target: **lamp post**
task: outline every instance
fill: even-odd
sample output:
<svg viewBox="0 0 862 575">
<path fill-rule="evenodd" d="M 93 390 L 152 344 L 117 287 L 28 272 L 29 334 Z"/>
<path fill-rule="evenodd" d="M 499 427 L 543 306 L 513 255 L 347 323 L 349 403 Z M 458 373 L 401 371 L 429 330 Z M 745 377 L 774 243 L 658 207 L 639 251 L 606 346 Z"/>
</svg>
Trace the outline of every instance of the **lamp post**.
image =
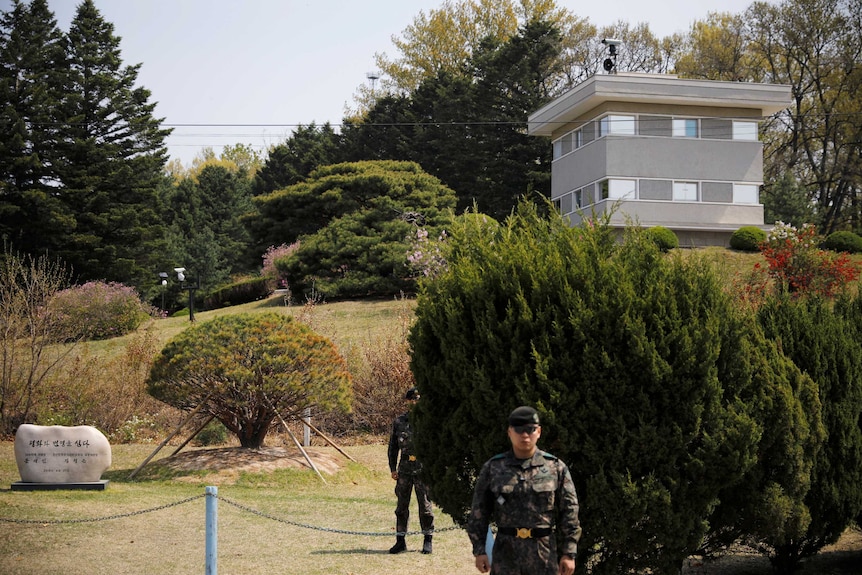
<svg viewBox="0 0 862 575">
<path fill-rule="evenodd" d="M 177 279 L 181 284 L 181 289 L 188 290 L 189 296 L 189 322 L 195 322 L 194 313 L 194 291 L 200 287 L 198 276 L 196 283 L 194 284 L 189 283 L 187 286 L 185 283 L 186 279 L 185 272 L 185 268 L 181 267 L 173 268 L 177 275 Z"/>
<path fill-rule="evenodd" d="M 168 276 L 167 272 L 159 272 L 158 276 L 159 276 L 162 288 L 161 309 L 164 314 L 165 311 L 165 294 L 167 287 L 168 280 Z"/>
</svg>

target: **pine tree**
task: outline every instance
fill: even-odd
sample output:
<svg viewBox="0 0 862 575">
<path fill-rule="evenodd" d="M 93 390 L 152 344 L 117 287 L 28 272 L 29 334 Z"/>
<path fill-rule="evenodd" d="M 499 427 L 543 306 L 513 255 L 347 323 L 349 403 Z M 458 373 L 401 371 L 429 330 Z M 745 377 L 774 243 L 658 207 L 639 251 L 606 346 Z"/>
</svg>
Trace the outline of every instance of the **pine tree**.
<svg viewBox="0 0 862 575">
<path fill-rule="evenodd" d="M 161 236 L 161 224 L 157 214 L 156 191 L 166 159 L 164 140 L 170 131 L 160 128 L 160 120 L 153 117 L 155 103 L 149 103 L 150 91 L 135 85 L 140 65 L 122 67 L 119 39 L 113 32 L 113 25 L 105 21 L 91 0 L 85 0 L 78 8 L 68 35 L 69 74 L 66 80 L 61 108 L 64 123 L 59 150 L 61 161 L 58 170 L 61 186 L 59 193 L 68 216 L 74 218 L 75 228 L 71 233 L 55 238 L 61 255 L 82 279 L 104 278 L 131 283 L 151 283 L 154 244 Z"/>
<path fill-rule="evenodd" d="M 604 224 L 572 229 L 558 216 L 539 217 L 537 207 L 525 202 L 499 227 L 477 216 L 452 227 L 445 268 L 422 287 L 410 340 L 413 352 L 411 367 L 424 400 L 414 413 L 417 455 L 422 459 L 437 503 L 458 522 L 465 517 L 475 476 L 485 459 L 507 449 L 505 416 L 517 405 L 535 405 L 543 420 L 541 447 L 568 462 L 581 500 L 584 531 L 578 564 L 592 563 L 592 573 L 677 572 L 684 558 L 698 549 L 709 528 L 708 519 L 723 489 L 738 487 L 759 469 L 772 474 L 797 464 L 783 460 L 786 452 L 775 448 L 771 467 L 756 467 L 764 448 L 775 446 L 761 441 L 764 429 L 780 420 L 801 428 L 786 440 L 809 437 L 810 408 L 801 401 L 815 394 L 813 383 L 771 345 L 735 307 L 705 260 L 662 253 L 644 233 L 632 230 L 620 245 Z M 753 381 L 720 366 L 726 348 L 740 347 L 729 335 L 743 333 L 747 344 L 737 358 L 757 361 L 757 378 Z M 800 475 L 787 480 L 796 504 L 811 464 L 810 449 L 800 459 Z M 749 404 L 737 400 L 737 390 L 753 397 Z"/>
<path fill-rule="evenodd" d="M 65 61 L 65 40 L 45 0 L 33 0 L 29 6 L 15 0 L 10 11 L 0 16 L 0 235 L 23 252 L 37 253 L 51 235 L 69 229 L 72 223 L 54 194 L 58 181 L 57 169 L 60 162 L 57 153 L 59 110 Z"/>
</svg>

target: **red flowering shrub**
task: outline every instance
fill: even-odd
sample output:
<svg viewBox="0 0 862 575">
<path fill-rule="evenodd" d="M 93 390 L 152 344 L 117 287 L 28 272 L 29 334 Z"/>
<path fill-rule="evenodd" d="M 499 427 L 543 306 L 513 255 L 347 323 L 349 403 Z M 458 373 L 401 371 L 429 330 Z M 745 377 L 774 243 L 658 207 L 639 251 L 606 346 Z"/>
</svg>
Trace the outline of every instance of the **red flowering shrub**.
<svg viewBox="0 0 862 575">
<path fill-rule="evenodd" d="M 754 299 L 764 295 L 770 284 L 776 292 L 792 294 L 796 296 L 813 295 L 824 297 L 833 297 L 849 283 L 859 278 L 860 270 L 851 260 L 848 254 L 830 252 L 818 248 L 818 241 L 815 227 L 807 223 L 799 229 L 778 221 L 759 249 L 766 260 L 766 267 L 756 264 L 751 274 L 746 278 L 743 295 L 749 299 Z"/>
</svg>

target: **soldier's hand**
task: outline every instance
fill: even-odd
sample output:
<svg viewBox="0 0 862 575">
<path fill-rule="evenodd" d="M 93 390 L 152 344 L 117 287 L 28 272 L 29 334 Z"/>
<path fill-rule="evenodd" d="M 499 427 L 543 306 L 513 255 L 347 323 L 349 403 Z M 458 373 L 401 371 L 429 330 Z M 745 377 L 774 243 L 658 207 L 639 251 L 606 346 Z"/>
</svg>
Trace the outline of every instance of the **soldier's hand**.
<svg viewBox="0 0 862 575">
<path fill-rule="evenodd" d="M 490 565 L 488 561 L 488 556 L 486 554 L 475 556 L 475 564 L 478 571 L 482 573 L 486 573 L 490 571 Z"/>
<path fill-rule="evenodd" d="M 559 567 L 559 575 L 573 575 L 575 568 L 575 560 L 571 556 L 567 555 L 563 555 L 560 560 Z"/>
<path fill-rule="evenodd" d="M 393 480 L 397 480 L 398 478 L 398 473 L 397 471 L 393 471 L 392 473 L 391 471 L 391 476 Z"/>
</svg>

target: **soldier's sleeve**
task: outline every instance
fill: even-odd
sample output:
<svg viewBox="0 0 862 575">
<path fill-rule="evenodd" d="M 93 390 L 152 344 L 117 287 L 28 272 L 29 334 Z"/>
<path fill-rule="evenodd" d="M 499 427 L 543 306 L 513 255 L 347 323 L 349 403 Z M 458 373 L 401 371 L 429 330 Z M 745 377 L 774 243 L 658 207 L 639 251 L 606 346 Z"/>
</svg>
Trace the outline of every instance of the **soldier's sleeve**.
<svg viewBox="0 0 862 575">
<path fill-rule="evenodd" d="M 576 555 L 578 542 L 582 531 L 579 520 L 579 503 L 574 484 L 568 467 L 560 460 L 560 466 L 557 495 L 555 499 L 558 503 L 557 512 L 558 516 L 557 527 L 563 535 L 561 553 Z"/>
<path fill-rule="evenodd" d="M 393 424 L 388 446 L 388 459 L 390 472 L 396 472 L 397 467 L 399 448 L 397 436 L 397 417 Z"/>
<path fill-rule="evenodd" d="M 475 486 L 470 515 L 467 522 L 466 529 L 472 545 L 472 552 L 474 556 L 487 554 L 485 547 L 487 532 L 493 511 L 493 494 L 490 488 L 490 462 L 486 462 L 481 470 Z"/>
</svg>

